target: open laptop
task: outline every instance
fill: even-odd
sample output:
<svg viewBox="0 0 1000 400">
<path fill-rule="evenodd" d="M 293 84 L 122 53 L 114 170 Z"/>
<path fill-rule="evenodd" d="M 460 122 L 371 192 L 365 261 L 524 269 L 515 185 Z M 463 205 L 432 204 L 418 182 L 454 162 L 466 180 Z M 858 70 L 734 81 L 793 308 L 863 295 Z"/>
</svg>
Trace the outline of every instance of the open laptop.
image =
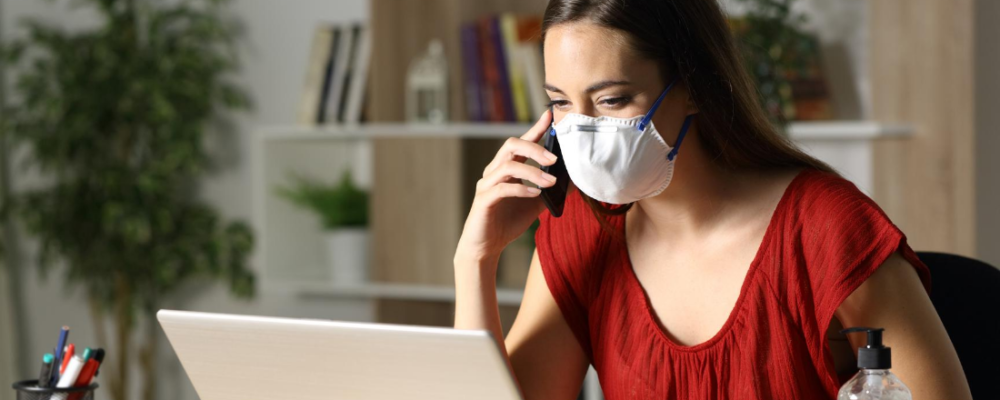
<svg viewBox="0 0 1000 400">
<path fill-rule="evenodd" d="M 293 399 L 299 400 L 324 399 L 497 399 L 508 400 L 521 398 L 496 342 L 488 332 L 396 325 L 250 316 L 161 310 L 156 315 L 201 400 Z"/>
</svg>

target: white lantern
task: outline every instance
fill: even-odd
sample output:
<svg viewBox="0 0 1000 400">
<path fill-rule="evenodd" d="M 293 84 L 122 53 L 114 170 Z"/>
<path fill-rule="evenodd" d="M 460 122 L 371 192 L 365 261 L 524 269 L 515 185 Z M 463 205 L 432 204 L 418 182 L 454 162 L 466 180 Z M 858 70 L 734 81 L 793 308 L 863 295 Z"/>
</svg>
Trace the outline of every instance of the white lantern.
<svg viewBox="0 0 1000 400">
<path fill-rule="evenodd" d="M 447 74 L 447 61 L 443 52 L 443 46 L 440 40 L 434 39 L 429 44 L 427 52 L 422 56 L 416 59 L 409 67 L 406 84 L 406 116 L 408 122 L 433 123 L 443 123 L 448 121 Z"/>
</svg>

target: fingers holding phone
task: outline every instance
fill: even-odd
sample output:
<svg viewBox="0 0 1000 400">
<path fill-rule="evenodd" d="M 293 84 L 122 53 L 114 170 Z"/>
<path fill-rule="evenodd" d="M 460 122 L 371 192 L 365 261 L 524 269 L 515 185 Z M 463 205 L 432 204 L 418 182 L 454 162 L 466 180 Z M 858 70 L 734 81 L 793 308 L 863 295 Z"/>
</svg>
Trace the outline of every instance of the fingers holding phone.
<svg viewBox="0 0 1000 400">
<path fill-rule="evenodd" d="M 551 113 L 547 110 L 530 130 L 520 137 L 508 139 L 483 171 L 483 178 L 476 183 L 476 194 L 457 249 L 456 257 L 498 257 L 504 248 L 526 230 L 544 208 L 543 202 L 538 198 L 545 189 L 559 184 L 559 178 L 539 168 L 525 163 L 528 158 L 544 168 L 556 164 L 560 158 L 537 142 L 546 135 L 551 123 Z"/>
</svg>

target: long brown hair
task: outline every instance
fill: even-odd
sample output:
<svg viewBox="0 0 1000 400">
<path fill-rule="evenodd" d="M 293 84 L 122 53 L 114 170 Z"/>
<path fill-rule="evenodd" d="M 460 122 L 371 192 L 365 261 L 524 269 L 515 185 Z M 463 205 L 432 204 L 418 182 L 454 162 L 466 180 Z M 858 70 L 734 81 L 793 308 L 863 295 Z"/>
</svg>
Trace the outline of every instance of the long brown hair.
<svg viewBox="0 0 1000 400">
<path fill-rule="evenodd" d="M 832 172 L 830 167 L 799 150 L 772 126 L 759 102 L 755 86 L 744 68 L 733 37 L 718 3 L 714 0 L 550 0 L 545 10 L 542 28 L 542 43 L 548 30 L 561 23 L 585 21 L 626 33 L 630 44 L 642 57 L 655 61 L 660 65 L 662 78 L 676 77 L 685 84 L 699 112 L 695 117 L 700 143 L 709 157 L 722 167 L 731 170 L 747 168 L 755 169 L 809 168 Z M 603 216 L 624 214 L 631 206 L 610 207 L 583 195 L 596 217 L 605 225 Z"/>
</svg>

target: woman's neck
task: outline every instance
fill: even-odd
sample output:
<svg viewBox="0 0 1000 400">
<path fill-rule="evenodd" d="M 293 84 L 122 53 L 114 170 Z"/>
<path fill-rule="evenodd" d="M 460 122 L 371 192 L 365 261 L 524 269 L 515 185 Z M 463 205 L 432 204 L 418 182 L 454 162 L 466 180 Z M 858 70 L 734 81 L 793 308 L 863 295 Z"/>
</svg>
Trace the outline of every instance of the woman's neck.
<svg viewBox="0 0 1000 400">
<path fill-rule="evenodd" d="M 659 195 L 637 202 L 630 212 L 629 224 L 644 232 L 650 229 L 657 237 L 700 235 L 719 226 L 744 207 L 732 207 L 736 204 L 744 204 L 753 198 L 753 176 L 758 174 L 751 172 L 740 172 L 724 169 L 708 158 L 697 139 L 697 135 L 692 128 L 691 137 L 685 142 L 676 162 L 674 174 L 668 188 Z"/>
</svg>

